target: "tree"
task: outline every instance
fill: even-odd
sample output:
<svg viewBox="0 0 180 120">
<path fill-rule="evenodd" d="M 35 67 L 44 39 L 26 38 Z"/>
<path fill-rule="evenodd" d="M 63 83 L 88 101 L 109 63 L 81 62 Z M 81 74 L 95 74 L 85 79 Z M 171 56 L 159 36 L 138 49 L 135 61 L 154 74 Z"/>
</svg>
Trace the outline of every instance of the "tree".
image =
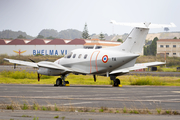
<svg viewBox="0 0 180 120">
<path fill-rule="evenodd" d="M 37 38 L 41 38 L 41 39 L 45 37 L 41 35 L 38 35 Z"/>
<path fill-rule="evenodd" d="M 177 37 L 172 38 L 175 39 L 177 39 Z"/>
<path fill-rule="evenodd" d="M 166 27 L 165 26 L 164 31 L 168 32 L 166 31 L 169 31 L 169 29 L 170 28 Z"/>
<path fill-rule="evenodd" d="M 101 31 L 99 38 L 101 39 L 99 40 L 104 40 L 104 33 L 103 35 Z"/>
<path fill-rule="evenodd" d="M 118 39 L 117 41 L 123 43 L 123 40 L 122 39 Z"/>
<path fill-rule="evenodd" d="M 84 28 L 82 35 L 82 36 L 84 39 L 88 39 L 89 37 L 87 26 L 86 22 Z"/>
<path fill-rule="evenodd" d="M 45 39 L 56 39 L 54 37 L 50 36 Z"/>
<path fill-rule="evenodd" d="M 26 39 L 27 38 L 21 35 L 20 35 L 16 38 L 22 39 Z"/>
<path fill-rule="evenodd" d="M 146 47 L 144 47 L 144 55 L 151 55 L 155 56 L 157 52 L 157 42 L 158 38 L 156 37 L 155 37 L 152 42 L 151 45 L 150 45 Z"/>
</svg>

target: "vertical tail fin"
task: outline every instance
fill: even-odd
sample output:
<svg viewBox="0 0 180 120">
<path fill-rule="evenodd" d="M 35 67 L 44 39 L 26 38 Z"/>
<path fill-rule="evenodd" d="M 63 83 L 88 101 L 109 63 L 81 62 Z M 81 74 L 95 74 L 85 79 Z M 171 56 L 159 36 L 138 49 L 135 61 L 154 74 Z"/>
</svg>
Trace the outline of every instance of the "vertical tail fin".
<svg viewBox="0 0 180 120">
<path fill-rule="evenodd" d="M 145 42 L 145 40 L 149 30 L 148 28 L 139 28 L 137 27 L 133 29 L 123 44 L 119 46 L 119 50 L 127 52 L 129 52 L 138 54 L 142 52 L 142 49 Z"/>
<path fill-rule="evenodd" d="M 142 49 L 145 42 L 145 40 L 149 30 L 149 28 L 142 28 L 137 27 L 133 28 L 133 29 L 129 35 L 126 39 L 124 43 L 119 46 L 110 48 L 112 51 L 112 49 L 114 50 L 128 52 L 138 54 L 142 53 Z"/>
</svg>

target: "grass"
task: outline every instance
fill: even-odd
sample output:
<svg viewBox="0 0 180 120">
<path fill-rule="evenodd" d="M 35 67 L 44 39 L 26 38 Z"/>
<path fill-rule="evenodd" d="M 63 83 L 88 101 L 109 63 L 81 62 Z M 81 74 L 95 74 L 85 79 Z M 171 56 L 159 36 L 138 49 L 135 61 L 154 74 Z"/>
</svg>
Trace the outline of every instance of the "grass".
<svg viewBox="0 0 180 120">
<path fill-rule="evenodd" d="M 156 109 L 158 114 L 162 113 L 161 112 L 161 109 L 159 108 Z"/>
<path fill-rule="evenodd" d="M 22 110 L 27 110 L 28 108 L 28 106 L 25 102 L 22 107 Z"/>
<path fill-rule="evenodd" d="M 180 113 L 179 111 L 167 110 L 160 108 L 152 109 L 150 110 L 146 108 L 146 109 L 129 108 L 123 107 L 125 108 L 111 108 L 103 107 L 103 106 L 100 108 L 96 107 L 98 108 L 86 107 L 77 107 L 73 106 L 69 107 L 63 107 L 63 109 L 61 105 L 61 107 L 56 105 L 56 103 L 54 106 L 50 106 L 53 108 L 49 109 L 46 110 L 50 111 L 56 111 L 55 107 L 56 108 L 62 108 L 61 111 L 64 112 L 74 112 L 74 110 L 78 111 L 79 112 L 94 112 L 99 113 L 97 112 L 102 113 L 102 112 L 107 113 L 118 113 L 116 114 L 120 113 L 133 114 L 153 114 L 170 115 L 180 115 Z M 0 105 L 0 109 L 6 109 L 10 110 L 11 109 L 16 110 L 20 110 L 18 106 L 23 106 L 24 104 L 20 105 L 22 104 L 17 104 L 17 103 L 12 101 L 12 103 L 8 105 L 7 104 L 5 105 Z M 29 108 L 25 110 L 38 110 L 36 109 L 43 111 L 45 111 L 41 108 L 48 108 L 48 104 L 46 107 L 46 105 L 44 106 L 40 106 L 37 104 L 30 105 L 28 104 L 27 108 Z M 38 120 L 39 118 L 35 116 L 34 116 L 33 120 Z M 26 115 L 22 115 L 22 117 L 32 117 L 27 115 Z M 55 116 L 54 118 L 59 118 L 59 116 Z M 61 119 L 65 119 L 65 117 L 61 117 Z M 38 108 L 34 108 L 35 105 Z M 73 111 L 71 111 L 72 109 L 73 107 Z M 39 109 L 40 108 L 42 109 Z"/>
<path fill-rule="evenodd" d="M 58 118 L 60 117 L 58 115 L 53 118 L 59 119 Z"/>
<path fill-rule="evenodd" d="M 54 84 L 56 80 L 59 77 L 55 76 L 46 76 L 43 78 L 44 74 L 39 82 L 37 80 L 37 73 L 24 71 L 10 72 L 12 71 L 2 71 L 4 72 L 0 72 L 0 83 L 3 84 Z M 180 86 L 180 77 L 166 77 L 152 76 L 148 76 L 130 75 L 123 75 L 125 76 L 121 76 L 117 77 L 121 80 L 121 84 L 124 85 L 153 85 L 170 86 Z M 67 76 L 66 80 L 70 82 L 70 84 L 79 85 L 111 85 L 112 81 L 107 77 L 99 76 L 97 76 L 97 81 L 95 82 L 94 83 L 93 76 L 89 75 L 79 75 L 69 74 L 69 76 Z M 13 78 L 13 76 L 26 76 L 22 74 L 27 74 L 26 77 Z M 34 76 L 35 77 L 32 77 L 30 76 Z"/>
<path fill-rule="evenodd" d="M 123 109 L 123 113 L 127 113 L 127 110 L 125 106 Z"/>
<path fill-rule="evenodd" d="M 30 116 L 26 115 L 22 115 L 22 117 L 32 117 Z"/>
</svg>

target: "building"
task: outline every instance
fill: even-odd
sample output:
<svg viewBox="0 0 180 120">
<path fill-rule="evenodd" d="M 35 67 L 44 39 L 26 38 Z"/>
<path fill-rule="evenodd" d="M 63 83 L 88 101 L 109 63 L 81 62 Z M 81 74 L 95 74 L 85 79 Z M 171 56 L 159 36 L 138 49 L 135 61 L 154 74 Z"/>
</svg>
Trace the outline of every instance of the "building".
<svg viewBox="0 0 180 120">
<path fill-rule="evenodd" d="M 157 42 L 157 54 L 165 54 L 170 57 L 180 57 L 180 39 L 159 39 Z"/>
<path fill-rule="evenodd" d="M 78 48 L 92 49 L 96 44 L 96 49 L 107 47 L 117 46 L 121 44 L 121 42 L 116 42 L 108 41 L 106 40 L 102 41 L 98 39 L 89 40 L 83 39 L 75 39 L 71 40 L 67 39 L 55 39 L 51 40 L 47 39 L 35 39 L 31 40 L 21 39 L 8 40 L 4 39 L 0 39 L 0 54 L 15 55 L 34 55 L 38 54 L 47 55 L 65 55 L 69 53 L 71 51 Z"/>
</svg>

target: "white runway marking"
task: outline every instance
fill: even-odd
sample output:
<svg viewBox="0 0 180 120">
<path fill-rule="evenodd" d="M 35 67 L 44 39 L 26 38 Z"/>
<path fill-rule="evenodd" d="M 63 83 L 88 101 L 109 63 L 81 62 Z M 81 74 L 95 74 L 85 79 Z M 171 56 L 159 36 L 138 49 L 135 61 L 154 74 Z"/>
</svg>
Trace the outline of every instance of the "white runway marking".
<svg viewBox="0 0 180 120">
<path fill-rule="evenodd" d="M 75 105 L 82 104 L 93 103 L 91 102 L 81 102 L 77 103 L 72 103 L 62 104 L 65 105 Z"/>
<path fill-rule="evenodd" d="M 180 91 L 170 91 L 176 93 L 180 93 Z"/>
</svg>

